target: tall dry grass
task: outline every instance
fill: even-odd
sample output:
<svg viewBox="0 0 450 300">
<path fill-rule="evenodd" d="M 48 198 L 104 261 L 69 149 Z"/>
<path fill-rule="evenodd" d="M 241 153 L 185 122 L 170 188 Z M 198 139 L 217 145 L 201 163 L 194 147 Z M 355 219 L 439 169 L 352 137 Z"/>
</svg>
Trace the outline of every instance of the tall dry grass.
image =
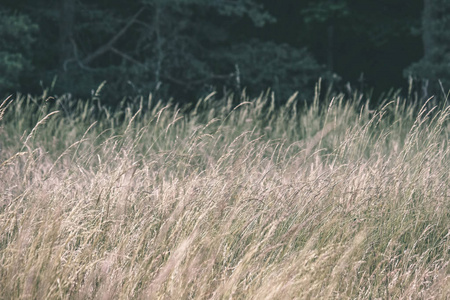
<svg viewBox="0 0 450 300">
<path fill-rule="evenodd" d="M 361 98 L 346 99 L 342 94 L 319 101 L 319 92 L 312 104 L 303 106 L 293 96 L 283 107 L 276 107 L 270 94 L 234 105 L 231 100 L 210 97 L 199 101 L 195 107 L 180 110 L 176 105 L 142 99 L 139 104 L 111 112 L 96 101 L 76 102 L 64 97 L 48 100 L 22 96 L 6 100 L 0 108 L 0 246 L 0 299 L 447 299 L 450 295 L 450 211 L 449 106 L 418 106 L 398 97 L 389 100 L 373 112 Z"/>
</svg>

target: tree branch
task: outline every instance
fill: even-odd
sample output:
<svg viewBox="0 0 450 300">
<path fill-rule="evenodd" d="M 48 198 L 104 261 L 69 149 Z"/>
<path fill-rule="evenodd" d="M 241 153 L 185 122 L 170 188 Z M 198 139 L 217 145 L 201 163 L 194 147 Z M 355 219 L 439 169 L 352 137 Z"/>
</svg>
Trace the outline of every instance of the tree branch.
<svg viewBox="0 0 450 300">
<path fill-rule="evenodd" d="M 135 59 L 129 55 L 120 51 L 117 49 L 113 47 L 112 46 L 109 50 L 117 54 L 122 57 L 126 60 L 127 60 L 144 68 L 147 69 L 147 66 L 139 61 Z"/>
<path fill-rule="evenodd" d="M 82 69 L 90 71 L 94 71 L 94 69 L 87 66 L 80 60 L 78 52 L 78 48 L 74 39 L 70 37 L 70 41 L 73 47 L 74 58 L 69 59 L 64 62 L 63 67 L 64 71 L 67 71 L 67 66 L 69 62 L 75 61 L 79 66 Z"/>
<path fill-rule="evenodd" d="M 106 52 L 109 51 L 118 40 L 118 39 L 124 35 L 131 25 L 136 21 L 139 16 L 144 10 L 145 8 L 143 7 L 130 19 L 124 27 L 105 44 L 100 47 L 92 53 L 83 59 L 82 62 L 83 65 L 87 65 L 93 61 L 95 59 Z"/>
</svg>

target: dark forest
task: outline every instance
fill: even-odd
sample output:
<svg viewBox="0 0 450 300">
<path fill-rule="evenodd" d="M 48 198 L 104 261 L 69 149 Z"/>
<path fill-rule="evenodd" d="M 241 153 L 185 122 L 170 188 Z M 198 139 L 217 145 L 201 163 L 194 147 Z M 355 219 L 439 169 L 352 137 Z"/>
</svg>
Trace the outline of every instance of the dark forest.
<svg viewBox="0 0 450 300">
<path fill-rule="evenodd" d="M 411 1 L 389 0 L 376 1 L 362 0 L 306 0 L 302 1 L 282 0 L 278 1 L 262 0 L 144 0 L 126 1 L 118 0 L 69 0 L 59 1 L 3 0 L 0 6 L 0 95 L 6 96 L 17 91 L 36 94 L 47 88 L 54 94 L 71 93 L 78 97 L 88 97 L 102 82 L 106 82 L 104 93 L 111 104 L 125 96 L 145 95 L 151 93 L 160 97 L 174 97 L 181 102 L 190 102 L 212 91 L 225 92 L 240 92 L 244 87 L 248 94 L 257 94 L 269 88 L 276 93 L 281 101 L 297 91 L 306 98 L 319 78 L 339 90 L 355 89 L 373 92 L 375 97 L 392 88 L 406 91 L 411 83 L 423 99 L 450 87 L 450 0 L 415 0 Z"/>
</svg>

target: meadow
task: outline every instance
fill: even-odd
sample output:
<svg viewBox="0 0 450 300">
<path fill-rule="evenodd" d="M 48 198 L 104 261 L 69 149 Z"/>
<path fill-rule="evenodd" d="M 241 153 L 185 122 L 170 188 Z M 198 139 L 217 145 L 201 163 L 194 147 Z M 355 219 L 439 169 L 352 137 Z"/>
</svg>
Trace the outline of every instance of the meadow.
<svg viewBox="0 0 450 300">
<path fill-rule="evenodd" d="M 67 95 L 56 98 L 19 95 L 5 99 L 0 107 L 0 299 L 448 299 L 450 295 L 450 107 L 445 101 L 435 105 L 392 94 L 374 109 L 363 94 L 346 95 L 321 92 L 317 86 L 315 98 L 306 103 L 294 95 L 283 105 L 276 105 L 273 93 L 264 93 L 256 98 L 241 97 L 240 104 L 230 98 L 218 99 L 213 93 L 189 108 L 147 97 L 124 103 L 116 109 L 105 108 L 99 98 L 76 102 Z"/>
</svg>

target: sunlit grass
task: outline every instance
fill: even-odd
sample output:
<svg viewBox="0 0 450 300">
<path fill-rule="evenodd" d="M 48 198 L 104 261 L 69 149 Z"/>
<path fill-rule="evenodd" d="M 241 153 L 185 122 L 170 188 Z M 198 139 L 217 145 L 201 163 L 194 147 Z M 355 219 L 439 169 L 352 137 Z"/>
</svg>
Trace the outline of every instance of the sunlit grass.
<svg viewBox="0 0 450 300">
<path fill-rule="evenodd" d="M 319 100 L 319 92 L 315 100 L 306 106 L 293 97 L 279 108 L 270 94 L 236 104 L 230 99 L 218 99 L 212 94 L 192 107 L 180 109 L 175 105 L 141 98 L 114 111 L 104 107 L 96 100 L 75 102 L 67 97 L 49 99 L 20 96 L 4 101 L 0 109 L 0 245 L 0 299 L 362 299 L 447 299 L 450 295 L 450 210 L 449 107 L 409 104 L 407 99 L 394 97 L 372 111 L 362 98 L 348 99 L 341 95 Z"/>
</svg>

